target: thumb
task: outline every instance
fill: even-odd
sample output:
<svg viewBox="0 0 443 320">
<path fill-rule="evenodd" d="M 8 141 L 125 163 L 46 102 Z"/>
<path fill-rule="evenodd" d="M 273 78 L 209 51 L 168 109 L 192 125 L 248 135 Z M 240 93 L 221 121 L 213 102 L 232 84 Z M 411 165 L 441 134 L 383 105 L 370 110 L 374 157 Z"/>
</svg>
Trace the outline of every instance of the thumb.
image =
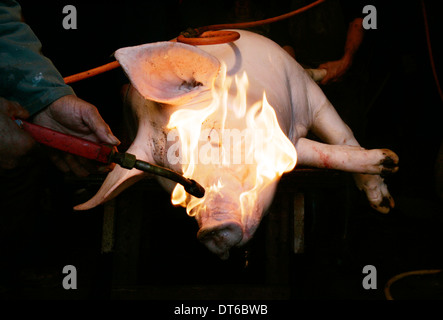
<svg viewBox="0 0 443 320">
<path fill-rule="evenodd" d="M 86 115 L 83 119 L 88 126 L 96 135 L 101 141 L 112 145 L 119 145 L 120 143 L 119 139 L 114 136 L 109 126 L 103 119 L 96 108 L 94 107 L 87 111 Z"/>
</svg>

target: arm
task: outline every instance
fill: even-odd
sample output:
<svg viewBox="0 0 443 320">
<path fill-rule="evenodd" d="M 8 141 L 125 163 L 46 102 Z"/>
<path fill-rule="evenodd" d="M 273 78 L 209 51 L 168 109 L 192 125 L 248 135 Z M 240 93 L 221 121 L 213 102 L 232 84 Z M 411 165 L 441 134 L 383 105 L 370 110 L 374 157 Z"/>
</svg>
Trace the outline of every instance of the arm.
<svg viewBox="0 0 443 320">
<path fill-rule="evenodd" d="M 327 74 L 320 83 L 325 84 L 336 81 L 340 80 L 349 69 L 352 65 L 355 54 L 360 46 L 363 40 L 364 36 L 364 30 L 362 26 L 362 18 L 358 17 L 353 20 L 349 25 L 347 36 L 345 44 L 344 53 L 343 57 L 339 60 L 327 62 L 319 65 L 318 69 L 327 69 Z"/>
<path fill-rule="evenodd" d="M 65 84 L 62 77 L 50 60 L 41 54 L 41 43 L 28 25 L 22 21 L 20 5 L 15 1 L 9 0 L 1 1 L 0 8 L 0 95 L 6 99 L 18 102 L 22 106 L 32 115 L 48 106 L 51 103 L 64 96 L 74 94 L 73 89 Z"/>
<path fill-rule="evenodd" d="M 21 7 L 14 0 L 5 0 L 0 3 L 0 98 L 2 96 L 0 114 L 0 132 L 4 132 L 6 138 L 0 140 L 0 157 L 4 159 L 9 158 L 6 163 L 0 162 L 0 167 L 9 169 L 15 167 L 17 163 L 17 158 L 24 155 L 33 146 L 29 141 L 30 137 L 16 129 L 16 125 L 11 118 L 13 116 L 26 118 L 30 115 L 33 122 L 62 132 L 95 141 L 116 145 L 120 143 L 112 133 L 109 127 L 101 117 L 96 107 L 76 97 L 71 87 L 65 84 L 63 78 L 50 60 L 41 54 L 41 44 L 29 26 L 21 20 Z M 87 175 L 89 171 L 78 160 L 67 154 L 55 154 L 53 159 L 57 166 L 65 172 L 71 170 L 78 175 Z M 15 152 L 10 152 L 13 147 Z"/>
</svg>

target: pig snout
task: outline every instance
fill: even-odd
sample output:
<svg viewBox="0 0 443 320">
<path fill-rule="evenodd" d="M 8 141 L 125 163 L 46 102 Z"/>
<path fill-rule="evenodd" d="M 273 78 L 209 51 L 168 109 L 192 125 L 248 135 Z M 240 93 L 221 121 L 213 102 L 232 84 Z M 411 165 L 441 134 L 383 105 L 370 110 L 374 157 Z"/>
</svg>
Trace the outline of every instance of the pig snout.
<svg viewBox="0 0 443 320">
<path fill-rule="evenodd" d="M 241 211 L 238 204 L 234 202 L 225 200 L 221 195 L 210 196 L 209 198 L 198 211 L 196 217 L 200 228 L 197 234 L 197 238 L 212 252 L 217 255 L 222 259 L 227 259 L 229 256 L 229 250 L 235 246 L 242 242 L 244 233 L 241 218 Z"/>
<path fill-rule="evenodd" d="M 213 225 L 203 226 L 199 231 L 197 235 L 198 239 L 212 252 L 218 255 L 221 259 L 226 260 L 229 256 L 229 250 L 236 245 L 241 242 L 243 237 L 243 233 L 241 225 L 235 221 L 227 220 L 229 221 L 221 221 L 215 220 Z"/>
</svg>

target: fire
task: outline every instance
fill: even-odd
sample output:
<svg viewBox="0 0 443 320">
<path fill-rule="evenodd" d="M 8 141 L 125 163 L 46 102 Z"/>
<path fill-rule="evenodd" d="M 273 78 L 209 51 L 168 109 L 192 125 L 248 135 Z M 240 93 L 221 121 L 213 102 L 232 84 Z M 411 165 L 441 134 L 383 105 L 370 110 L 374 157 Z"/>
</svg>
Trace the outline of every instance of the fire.
<svg viewBox="0 0 443 320">
<path fill-rule="evenodd" d="M 254 102 L 248 107 L 247 95 L 249 84 L 246 72 L 241 77 L 226 77 L 226 66 L 222 65 L 221 71 L 212 90 L 212 100 L 205 105 L 192 108 L 178 110 L 171 115 L 168 128 L 177 132 L 179 137 L 180 162 L 182 166 L 184 176 L 198 181 L 206 190 L 205 197 L 200 199 L 187 194 L 182 186 L 177 184 L 172 193 L 171 200 L 173 204 L 185 207 L 189 215 L 196 215 L 195 208 L 204 201 L 207 196 L 213 192 L 221 192 L 225 186 L 225 172 L 234 177 L 236 187 L 240 188 L 237 192 L 243 218 L 251 212 L 260 192 L 284 173 L 290 171 L 295 167 L 297 159 L 296 151 L 293 145 L 282 131 L 278 123 L 276 114 L 273 108 L 269 103 L 264 92 L 261 100 Z"/>
</svg>

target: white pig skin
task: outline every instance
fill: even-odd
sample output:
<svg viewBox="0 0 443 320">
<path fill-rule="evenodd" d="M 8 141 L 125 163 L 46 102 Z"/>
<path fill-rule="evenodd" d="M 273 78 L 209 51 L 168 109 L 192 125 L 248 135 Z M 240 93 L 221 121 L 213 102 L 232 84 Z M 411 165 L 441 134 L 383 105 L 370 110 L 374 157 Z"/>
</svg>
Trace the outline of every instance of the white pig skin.
<svg viewBox="0 0 443 320">
<path fill-rule="evenodd" d="M 129 78 L 132 86 L 127 91 L 127 102 L 132 108 L 138 123 L 138 133 L 128 152 L 136 155 L 139 159 L 165 166 L 180 172 L 182 167 L 169 165 L 166 156 L 166 151 L 170 145 L 166 139 L 167 125 L 171 113 L 182 108 L 197 108 L 211 99 L 211 89 L 217 81 L 221 63 L 227 65 L 227 77 L 241 76 L 246 71 L 249 81 L 248 102 L 261 99 L 265 90 L 270 105 L 274 108 L 281 128 L 296 148 L 298 157 L 297 164 L 342 170 L 353 173 L 358 188 L 366 193 L 371 206 L 386 214 L 395 204 L 380 174 L 397 171 L 398 158 L 393 151 L 385 149 L 366 150 L 360 146 L 349 127 L 343 122 L 320 88 L 294 59 L 273 41 L 252 32 L 236 30 L 241 34 L 240 39 L 232 43 L 197 47 L 170 41 L 118 49 L 115 55 Z M 222 193 L 225 204 L 222 208 L 214 201 L 196 218 L 202 228 L 200 232 L 209 249 L 225 259 L 230 247 L 243 244 L 249 240 L 258 225 L 263 213 L 272 201 L 275 185 L 269 187 L 253 209 L 254 217 L 247 222 L 230 213 L 230 208 L 236 207 L 232 194 L 238 194 L 239 190 L 223 189 Z M 100 190 L 91 200 L 74 208 L 78 210 L 87 210 L 108 200 L 144 176 L 141 171 L 123 169 L 118 166 L 109 174 Z M 232 221 L 228 225 L 222 223 L 218 226 L 222 231 L 209 240 L 207 234 L 214 234 L 212 227 L 205 228 L 205 224 L 212 225 L 216 221 Z M 176 184 L 161 178 L 162 183 L 170 192 Z M 309 130 L 324 143 L 306 139 Z"/>
</svg>

